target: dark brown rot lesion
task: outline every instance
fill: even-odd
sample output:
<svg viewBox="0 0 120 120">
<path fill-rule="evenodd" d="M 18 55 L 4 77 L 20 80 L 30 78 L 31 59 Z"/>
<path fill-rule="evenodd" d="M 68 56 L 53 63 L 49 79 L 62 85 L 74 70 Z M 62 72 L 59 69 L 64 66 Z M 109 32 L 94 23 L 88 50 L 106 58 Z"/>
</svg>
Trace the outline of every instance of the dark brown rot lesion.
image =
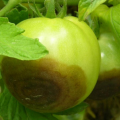
<svg viewBox="0 0 120 120">
<path fill-rule="evenodd" d="M 2 75 L 3 79 L 5 82 L 7 87 L 14 97 L 21 103 L 27 107 L 38 112 L 50 112 L 52 113 L 61 111 L 69 108 L 72 106 L 76 105 L 81 97 L 83 97 L 86 92 L 86 78 L 84 73 L 82 69 L 79 67 L 75 65 L 69 66 L 62 64 L 52 59 L 45 58 L 38 60 L 28 61 L 24 61 L 18 60 L 13 58 L 5 57 L 2 62 Z"/>
<path fill-rule="evenodd" d="M 102 74 L 99 75 L 98 81 L 93 91 L 89 97 L 91 99 L 97 100 L 101 100 L 109 98 L 114 96 L 120 94 L 120 70 L 118 69 L 112 69 L 111 71 L 107 71 L 102 73 Z"/>
</svg>

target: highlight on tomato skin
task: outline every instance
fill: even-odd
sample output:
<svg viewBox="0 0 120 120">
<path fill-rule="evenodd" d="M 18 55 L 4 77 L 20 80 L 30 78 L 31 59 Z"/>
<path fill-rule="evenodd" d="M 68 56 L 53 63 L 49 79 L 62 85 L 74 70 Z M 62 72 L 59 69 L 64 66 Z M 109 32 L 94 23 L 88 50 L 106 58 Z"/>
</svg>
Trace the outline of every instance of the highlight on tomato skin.
<svg viewBox="0 0 120 120">
<path fill-rule="evenodd" d="M 2 76 L 5 83 L 7 87 L 14 97 L 21 103 L 27 107 L 38 112 L 43 113 L 53 113 L 62 111 L 72 107 L 78 104 L 87 98 L 92 91 L 95 85 L 98 78 L 100 65 L 100 51 L 97 39 L 93 32 L 87 24 L 83 22 L 79 22 L 77 18 L 73 17 L 67 17 L 63 19 L 57 18 L 52 19 L 46 18 L 36 18 L 25 20 L 18 24 L 18 27 L 25 29 L 24 35 L 28 37 L 35 38 L 39 38 L 39 41 L 48 49 L 49 53 L 44 58 L 37 60 L 24 61 L 13 58 L 8 57 L 4 57 L 2 61 Z"/>
</svg>

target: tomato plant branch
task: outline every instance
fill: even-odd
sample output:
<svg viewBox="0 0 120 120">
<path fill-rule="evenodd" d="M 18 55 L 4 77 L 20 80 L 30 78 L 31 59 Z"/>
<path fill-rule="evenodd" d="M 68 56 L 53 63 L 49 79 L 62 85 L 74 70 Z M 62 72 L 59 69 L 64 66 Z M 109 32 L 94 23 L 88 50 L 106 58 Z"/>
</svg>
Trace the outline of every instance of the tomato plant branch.
<svg viewBox="0 0 120 120">
<path fill-rule="evenodd" d="M 20 0 L 9 0 L 6 6 L 0 10 L 0 16 L 4 16 L 6 12 L 7 12 L 13 8 L 14 7 L 22 1 Z"/>
<path fill-rule="evenodd" d="M 69 5 L 78 5 L 79 0 L 68 0 L 67 3 Z M 36 3 L 42 3 L 46 0 L 35 0 Z M 29 1 L 27 0 L 22 0 L 23 3 L 27 3 Z M 64 1 L 62 0 L 57 0 L 60 2 L 58 3 L 62 3 Z M 31 2 L 32 2 L 32 0 L 28 0 Z"/>
</svg>

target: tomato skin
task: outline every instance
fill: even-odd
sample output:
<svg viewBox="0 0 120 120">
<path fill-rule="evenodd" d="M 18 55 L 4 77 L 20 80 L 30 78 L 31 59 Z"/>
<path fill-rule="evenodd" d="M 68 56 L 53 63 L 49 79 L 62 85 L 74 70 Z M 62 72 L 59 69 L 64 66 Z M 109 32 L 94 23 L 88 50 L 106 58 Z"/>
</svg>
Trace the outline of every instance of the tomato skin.
<svg viewBox="0 0 120 120">
<path fill-rule="evenodd" d="M 110 7 L 110 8 L 104 4 L 103 4 L 96 8 L 96 9 L 92 14 L 92 16 L 98 17 L 100 25 L 100 35 L 98 39 L 99 45 L 100 45 L 101 55 L 101 60 L 100 71 L 97 84 L 96 85 L 93 91 L 89 97 L 91 99 L 97 100 L 101 100 L 109 98 L 114 96 L 120 94 L 120 53 L 120 47 L 119 45 L 120 43 L 118 38 L 115 34 L 111 28 L 112 24 L 113 24 L 111 21 L 111 11 L 117 6 Z M 116 19 L 113 20 L 116 21 Z"/>
<path fill-rule="evenodd" d="M 25 29 L 24 35 L 28 37 L 34 38 L 38 38 L 41 43 L 48 49 L 49 52 L 50 53 L 43 58 L 39 60 L 27 61 L 21 61 L 16 59 L 10 58 L 4 58 L 2 62 L 2 76 L 5 81 L 8 88 L 15 97 L 25 106 L 38 112 L 44 112 L 53 113 L 62 111 L 72 107 L 78 104 L 88 97 L 95 85 L 98 77 L 100 64 L 100 52 L 98 43 L 96 38 L 94 34 L 87 24 L 83 22 L 79 22 L 77 18 L 73 17 L 67 17 L 63 19 L 57 18 L 52 19 L 46 18 L 36 18 L 25 20 L 18 24 L 18 27 Z M 11 67 L 11 71 L 7 70 Z"/>
<path fill-rule="evenodd" d="M 119 83 L 120 79 L 120 54 L 119 56 L 120 50 L 119 43 L 115 38 L 113 34 L 114 33 L 108 32 L 103 32 L 105 33 L 101 33 L 99 40 L 99 42 L 101 53 L 101 60 L 100 71 L 97 84 L 96 85 L 94 89 L 89 97 L 91 99 L 97 100 L 101 100 L 106 99 L 119 94 L 120 92 L 120 81 Z"/>
</svg>

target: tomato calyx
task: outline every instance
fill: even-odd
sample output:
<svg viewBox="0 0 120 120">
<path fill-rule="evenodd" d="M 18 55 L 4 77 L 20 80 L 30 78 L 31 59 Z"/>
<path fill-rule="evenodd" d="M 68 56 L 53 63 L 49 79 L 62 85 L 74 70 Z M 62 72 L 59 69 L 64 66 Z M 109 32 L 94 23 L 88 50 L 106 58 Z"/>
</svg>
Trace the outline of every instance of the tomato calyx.
<svg viewBox="0 0 120 120">
<path fill-rule="evenodd" d="M 67 10 L 67 0 L 63 0 L 62 5 L 57 1 L 55 0 L 45 0 L 43 8 L 40 9 L 40 11 L 37 7 L 35 2 L 33 2 L 34 8 L 33 10 L 33 7 L 30 7 L 35 14 L 39 17 L 55 18 L 64 18 L 66 16 Z M 29 6 L 32 6 L 30 4 L 29 2 Z"/>
</svg>

